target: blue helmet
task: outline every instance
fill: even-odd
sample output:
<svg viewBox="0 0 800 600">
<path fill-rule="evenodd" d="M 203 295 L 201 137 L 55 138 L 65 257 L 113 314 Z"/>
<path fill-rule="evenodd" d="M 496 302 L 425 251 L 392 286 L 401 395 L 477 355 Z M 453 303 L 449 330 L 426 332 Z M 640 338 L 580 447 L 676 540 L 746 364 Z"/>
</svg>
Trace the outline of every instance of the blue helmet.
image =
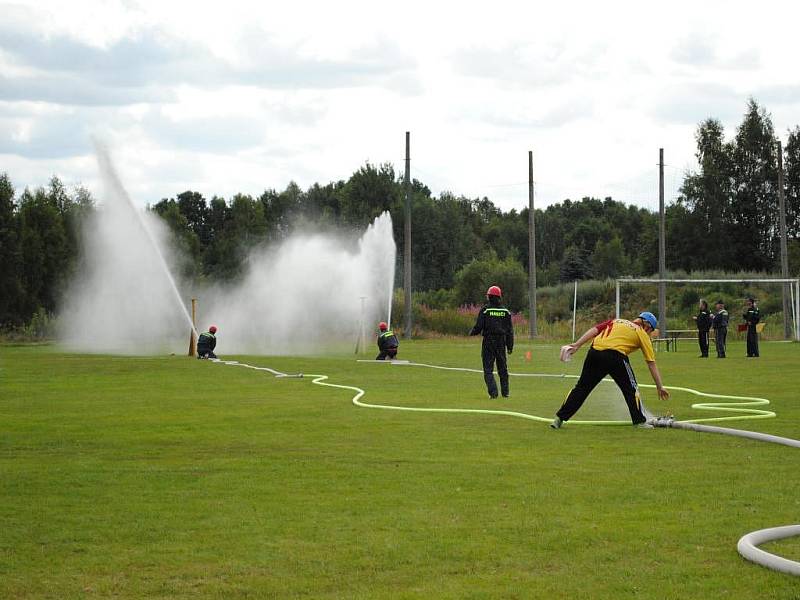
<svg viewBox="0 0 800 600">
<path fill-rule="evenodd" d="M 638 316 L 650 325 L 652 329 L 656 329 L 658 324 L 658 320 L 653 313 L 645 311 L 639 314 Z"/>
</svg>

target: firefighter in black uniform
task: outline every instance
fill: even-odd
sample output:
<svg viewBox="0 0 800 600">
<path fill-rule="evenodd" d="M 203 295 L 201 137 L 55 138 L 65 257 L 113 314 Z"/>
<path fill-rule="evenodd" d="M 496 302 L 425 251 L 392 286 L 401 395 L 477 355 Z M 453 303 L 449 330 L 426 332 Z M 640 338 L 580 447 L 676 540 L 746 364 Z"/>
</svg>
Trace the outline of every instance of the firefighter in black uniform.
<svg viewBox="0 0 800 600">
<path fill-rule="evenodd" d="M 709 342 L 709 331 L 711 326 L 712 320 L 707 301 L 701 298 L 699 305 L 699 311 L 698 315 L 692 318 L 696 321 L 698 332 L 698 341 L 701 353 L 700 358 L 708 358 Z"/>
<path fill-rule="evenodd" d="M 716 312 L 713 316 L 712 326 L 715 331 L 715 340 L 717 352 L 717 358 L 726 358 L 726 341 L 729 316 L 728 312 L 724 307 L 724 303 L 721 299 L 716 302 Z"/>
<path fill-rule="evenodd" d="M 758 334 L 756 327 L 760 320 L 760 312 L 753 297 L 747 299 L 746 304 L 746 310 L 743 317 L 747 325 L 746 343 L 747 353 L 747 357 L 759 357 Z"/>
<path fill-rule="evenodd" d="M 204 359 L 211 358 L 216 359 L 217 357 L 214 351 L 216 344 L 216 339 L 215 335 L 217 331 L 217 326 L 211 325 L 208 331 L 199 335 L 197 345 L 197 359 Z"/>
<path fill-rule="evenodd" d="M 380 351 L 375 360 L 385 360 L 387 357 L 392 360 L 396 357 L 399 345 L 399 341 L 393 331 L 388 329 L 388 326 L 386 322 L 382 322 L 378 324 L 380 331 L 377 338 L 377 344 Z"/>
<path fill-rule="evenodd" d="M 502 292 L 498 286 L 492 285 L 487 292 L 488 304 L 481 308 L 475 325 L 469 335 L 483 334 L 482 350 L 481 354 L 482 358 L 484 377 L 489 395 L 493 399 L 499 395 L 493 373 L 494 363 L 497 362 L 497 369 L 500 381 L 500 391 L 503 397 L 509 397 L 509 383 L 506 356 L 506 349 L 510 355 L 513 351 L 514 341 L 513 329 L 510 311 L 501 305 Z"/>
</svg>

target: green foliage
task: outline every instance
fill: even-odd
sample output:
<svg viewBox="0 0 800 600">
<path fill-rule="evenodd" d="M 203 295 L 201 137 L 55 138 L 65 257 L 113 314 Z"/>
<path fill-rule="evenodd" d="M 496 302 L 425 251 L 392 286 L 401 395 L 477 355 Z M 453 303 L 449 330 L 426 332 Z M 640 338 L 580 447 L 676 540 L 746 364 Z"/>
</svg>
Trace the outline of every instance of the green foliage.
<svg viewBox="0 0 800 600">
<path fill-rule="evenodd" d="M 33 314 L 29 323 L 24 327 L 22 332 L 25 338 L 29 340 L 37 340 L 54 339 L 56 332 L 56 321 L 52 314 L 48 313 L 43 307 L 39 307 Z"/>
<path fill-rule="evenodd" d="M 790 266 L 790 277 L 800 277 L 800 239 L 789 240 L 787 247 L 788 252 L 788 262 Z"/>
<path fill-rule="evenodd" d="M 343 224 L 360 229 L 365 227 L 384 211 L 392 209 L 400 200 L 400 187 L 396 179 L 393 166 L 387 162 L 377 167 L 368 163 L 353 174 L 339 193 L 340 212 Z"/>
<path fill-rule="evenodd" d="M 565 282 L 588 279 L 592 277 L 591 265 L 586 258 L 586 253 L 575 245 L 570 245 L 565 251 L 561 262 L 560 271 L 560 281 Z"/>
<path fill-rule="evenodd" d="M 20 317 L 24 320 L 28 320 L 36 307 L 41 306 L 49 312 L 55 311 L 62 287 L 66 283 L 74 256 L 70 254 L 66 226 L 62 212 L 63 208 L 58 198 L 49 195 L 44 188 L 39 188 L 32 192 L 26 189 L 21 196 L 18 212 L 20 237 L 21 269 L 20 278 L 22 287 L 25 293 Z"/>
<path fill-rule="evenodd" d="M 787 235 L 791 238 L 796 239 L 800 238 L 800 126 L 796 126 L 789 133 L 784 152 L 784 167 L 785 173 L 784 184 Z M 795 267 L 800 269 L 800 262 L 794 262 Z"/>
<path fill-rule="evenodd" d="M 432 309 L 454 308 L 458 305 L 455 290 L 451 289 L 441 289 L 437 290 L 432 290 L 414 293 L 414 303 L 427 306 Z"/>
<path fill-rule="evenodd" d="M 697 289 L 687 288 L 682 290 L 680 297 L 680 307 L 683 309 L 693 309 L 698 306 L 700 299 L 701 299 L 700 294 Z"/>
<path fill-rule="evenodd" d="M 699 172 L 686 174 L 678 203 L 687 208 L 686 215 L 673 215 L 666 238 L 686 240 L 691 243 L 676 245 L 673 265 L 688 269 L 716 268 L 770 271 L 779 265 L 778 221 L 779 215 L 776 205 L 778 176 L 777 171 L 777 142 L 771 117 L 755 100 L 751 99 L 733 140 L 725 142 L 723 127 L 719 121 L 710 118 L 699 126 L 696 135 Z M 796 131 L 789 136 L 785 154 L 788 177 L 784 190 L 787 198 L 787 231 L 796 233 L 798 229 L 798 194 L 797 179 L 791 179 L 798 174 L 799 154 Z"/>
<path fill-rule="evenodd" d="M 21 254 L 19 224 L 15 211 L 15 204 L 14 200 L 15 192 L 12 184 L 6 173 L 1 173 L 0 178 L 0 291 L 0 326 L 8 326 L 19 322 L 23 306 L 24 291 L 21 279 L 22 258 Z"/>
<path fill-rule="evenodd" d="M 458 304 L 481 304 L 485 302 L 486 290 L 492 285 L 499 285 L 503 291 L 503 303 L 513 311 L 521 311 L 527 304 L 527 275 L 518 261 L 511 257 L 501 260 L 493 250 L 480 259 L 474 259 L 457 272 L 455 276 L 455 294 Z"/>
<path fill-rule="evenodd" d="M 595 245 L 594 251 L 591 257 L 591 265 L 593 276 L 600 278 L 613 278 L 621 276 L 628 272 L 629 265 L 629 261 L 625 253 L 623 245 L 619 236 L 615 236 L 610 241 L 598 240 Z"/>
<path fill-rule="evenodd" d="M 476 313 L 465 310 L 461 310 L 453 308 L 433 309 L 421 304 L 415 323 L 418 327 L 428 332 L 435 332 L 440 334 L 458 336 L 463 336 L 467 335 L 476 322 Z"/>
</svg>

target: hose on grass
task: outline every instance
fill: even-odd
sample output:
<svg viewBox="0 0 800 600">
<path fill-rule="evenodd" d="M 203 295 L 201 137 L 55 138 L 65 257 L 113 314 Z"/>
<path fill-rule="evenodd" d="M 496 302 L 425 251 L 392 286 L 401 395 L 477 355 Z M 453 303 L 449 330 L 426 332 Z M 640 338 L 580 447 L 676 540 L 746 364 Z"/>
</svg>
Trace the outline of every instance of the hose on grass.
<svg viewBox="0 0 800 600">
<path fill-rule="evenodd" d="M 747 560 L 774 570 L 798 576 L 800 576 L 800 563 L 765 551 L 757 547 L 761 544 L 790 537 L 800 536 L 800 525 L 789 525 L 758 530 L 747 534 L 738 540 L 737 551 Z"/>
<path fill-rule="evenodd" d="M 682 422 L 690 423 L 772 418 L 777 415 L 771 411 L 746 407 L 769 405 L 769 400 L 764 398 L 714 394 L 683 387 L 665 386 L 668 390 L 685 392 L 707 398 L 734 400 L 736 402 L 718 402 L 696 403 L 690 406 L 696 410 L 719 411 L 743 413 L 736 415 L 687 420 Z M 547 423 L 553 419 L 511 411 L 489 411 L 453 408 L 449 409 L 434 409 L 418 407 L 396 407 L 358 402 L 353 402 L 358 406 L 373 408 L 426 412 L 473 412 L 514 416 Z M 451 367 L 406 361 L 388 361 L 360 360 L 357 362 L 377 364 L 390 364 L 398 366 L 421 367 L 440 370 L 465 372 L 483 374 L 482 370 L 473 368 Z M 584 420 L 570 419 L 568 425 L 629 425 L 630 421 L 612 420 Z M 509 372 L 509 376 L 522 377 L 578 379 L 579 375 L 544 373 L 517 373 Z M 655 388 L 654 384 L 637 384 L 642 388 Z M 613 383 L 610 378 L 605 378 L 602 382 Z"/>
<path fill-rule="evenodd" d="M 653 420 L 654 426 L 730 435 L 800 448 L 800 441 L 762 433 L 700 424 L 700 422 L 772 418 L 776 416 L 774 412 L 746 407 L 754 405 L 769 405 L 769 400 L 763 398 L 745 397 L 706 393 L 689 388 L 670 386 L 666 389 L 682 391 L 700 396 L 721 399 L 740 400 L 736 402 L 697 403 L 692 405 L 693 409 L 715 411 L 738 411 L 744 415 L 677 421 L 670 417 L 661 417 Z M 356 407 L 415 412 L 442 413 L 469 413 L 510 416 L 548 423 L 551 419 L 514 411 L 482 409 L 419 407 L 399 406 L 366 403 L 360 400 L 367 393 L 359 387 L 326 382 L 329 376 L 318 374 L 288 374 L 266 367 L 259 367 L 236 361 L 209 359 L 215 363 L 242 367 L 273 374 L 277 378 L 310 378 L 313 384 L 356 392 L 351 401 Z M 758 530 L 747 534 L 738 541 L 737 550 L 742 557 L 752 562 L 779 572 L 800 576 L 800 563 L 762 550 L 756 546 L 767 542 L 800 535 L 800 524 Z M 358 361 L 363 362 L 416 366 L 442 370 L 483 373 L 476 369 L 430 365 L 405 361 Z M 577 376 L 562 374 L 508 373 L 515 376 L 577 378 Z M 570 423 L 588 425 L 619 425 L 628 423 L 621 421 L 570 421 Z M 656 387 L 646 383 L 643 387 Z"/>
</svg>

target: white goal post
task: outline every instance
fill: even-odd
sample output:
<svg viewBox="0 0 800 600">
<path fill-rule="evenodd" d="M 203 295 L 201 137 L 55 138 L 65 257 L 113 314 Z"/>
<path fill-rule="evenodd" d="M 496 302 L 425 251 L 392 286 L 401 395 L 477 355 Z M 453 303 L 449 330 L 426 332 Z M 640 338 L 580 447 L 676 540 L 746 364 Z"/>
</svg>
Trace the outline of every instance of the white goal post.
<svg viewBox="0 0 800 600">
<path fill-rule="evenodd" d="M 620 317 L 620 288 L 621 284 L 647 283 L 648 284 L 671 283 L 752 283 L 756 284 L 767 283 L 771 283 L 790 284 L 790 289 L 792 297 L 790 302 L 793 321 L 794 339 L 800 341 L 800 296 L 800 278 L 763 278 L 741 279 L 671 279 L 649 278 L 616 278 L 616 318 Z"/>
</svg>

